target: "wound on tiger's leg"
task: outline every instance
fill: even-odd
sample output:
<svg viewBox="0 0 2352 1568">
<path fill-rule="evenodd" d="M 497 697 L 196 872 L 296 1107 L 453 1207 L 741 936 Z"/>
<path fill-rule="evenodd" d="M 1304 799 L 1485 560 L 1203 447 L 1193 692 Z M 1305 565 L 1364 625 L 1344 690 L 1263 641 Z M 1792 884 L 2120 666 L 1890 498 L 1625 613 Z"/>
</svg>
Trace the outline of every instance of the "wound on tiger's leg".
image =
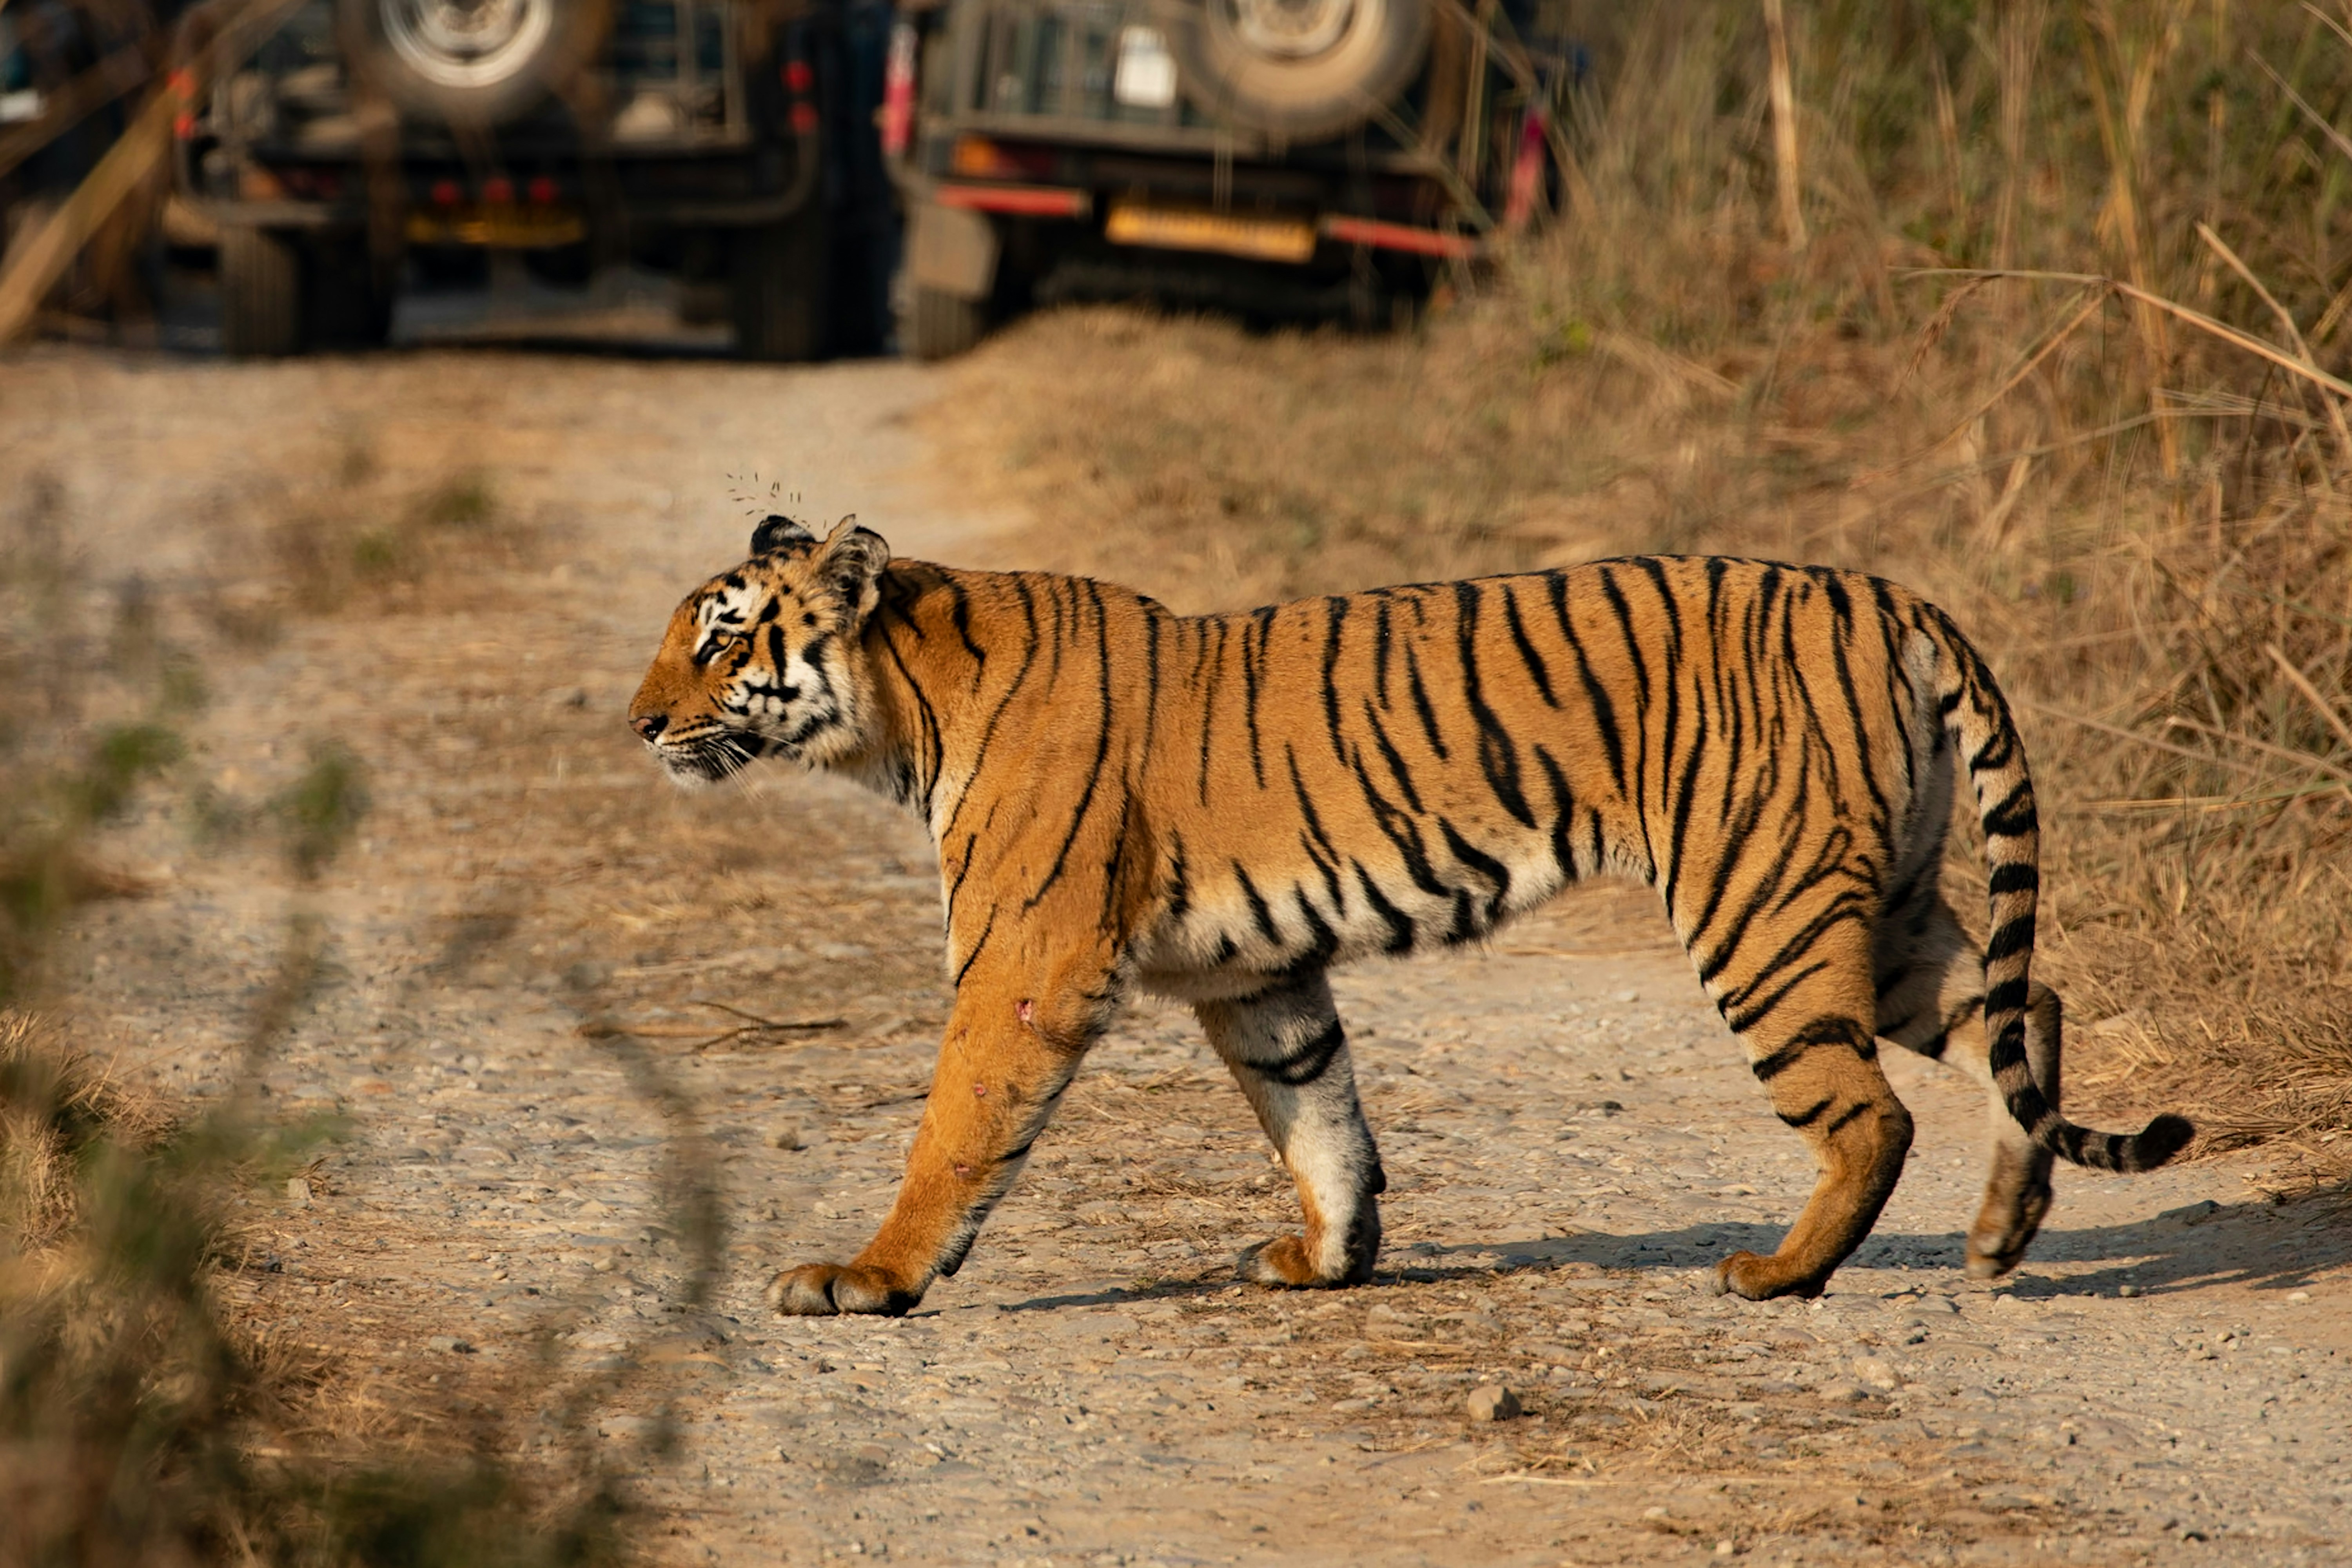
<svg viewBox="0 0 2352 1568">
<path fill-rule="evenodd" d="M 1274 989 L 1242 1001 L 1202 1004 L 1195 1009 L 1213 1045 L 1228 1066 L 1296 1183 L 1305 1222 L 1303 1232 L 1252 1247 L 1240 1257 L 1239 1274 L 1253 1282 L 1281 1288 L 1321 1288 L 1362 1283 L 1371 1277 L 1381 1235 L 1376 1198 L 1387 1185 L 1371 1135 L 1361 1112 L 1345 1038 L 1325 976 L 1320 972 L 1280 983 Z"/>
<path fill-rule="evenodd" d="M 766 1295 L 771 1307 L 785 1315 L 903 1314 L 918 1303 L 934 1279 L 957 1273 L 989 1212 L 1009 1190 L 1073 1077 L 1085 1048 L 1050 1026 L 1046 1005 L 1019 998 L 983 998 L 961 994 L 949 1023 L 928 1101 L 893 1207 L 871 1241 L 847 1264 L 816 1263 L 788 1269 L 775 1277 Z M 1090 1041 L 1091 1031 L 1078 1031 L 1077 1041 Z"/>
</svg>

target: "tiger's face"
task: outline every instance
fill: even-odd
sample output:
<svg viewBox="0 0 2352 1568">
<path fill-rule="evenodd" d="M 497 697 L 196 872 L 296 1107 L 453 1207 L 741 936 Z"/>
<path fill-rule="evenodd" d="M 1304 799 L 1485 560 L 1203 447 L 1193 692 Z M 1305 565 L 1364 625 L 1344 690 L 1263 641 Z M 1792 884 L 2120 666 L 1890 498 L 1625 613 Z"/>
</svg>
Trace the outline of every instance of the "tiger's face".
<svg viewBox="0 0 2352 1568">
<path fill-rule="evenodd" d="M 674 612 L 659 649 L 630 707 L 628 722 L 677 783 L 693 785 L 722 782 L 765 755 L 816 765 L 844 761 L 870 744 L 874 712 L 871 680 L 859 645 L 864 624 L 879 598 L 878 578 L 890 555 L 882 538 L 845 517 L 822 542 L 789 518 L 769 517 L 753 531 L 751 560 L 697 588 Z"/>
</svg>

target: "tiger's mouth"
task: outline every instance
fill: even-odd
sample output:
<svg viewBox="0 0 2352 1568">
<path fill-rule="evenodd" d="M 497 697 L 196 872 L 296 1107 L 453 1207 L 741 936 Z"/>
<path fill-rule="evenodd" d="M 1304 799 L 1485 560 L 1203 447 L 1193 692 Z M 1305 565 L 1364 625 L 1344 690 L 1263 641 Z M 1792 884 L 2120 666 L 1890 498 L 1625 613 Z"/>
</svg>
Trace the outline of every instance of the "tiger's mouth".
<svg viewBox="0 0 2352 1568">
<path fill-rule="evenodd" d="M 648 743 L 673 781 L 691 786 L 719 784 L 736 775 L 770 752 L 773 744 L 768 738 L 750 731 L 714 730 L 679 739 L 662 738 Z"/>
</svg>

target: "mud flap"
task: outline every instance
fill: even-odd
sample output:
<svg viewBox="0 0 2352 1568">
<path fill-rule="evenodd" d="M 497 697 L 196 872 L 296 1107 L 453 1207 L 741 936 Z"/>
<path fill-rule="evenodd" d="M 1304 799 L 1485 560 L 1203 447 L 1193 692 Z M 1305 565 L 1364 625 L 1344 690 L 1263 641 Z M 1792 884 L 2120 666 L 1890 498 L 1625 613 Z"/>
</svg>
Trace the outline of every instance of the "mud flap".
<svg viewBox="0 0 2352 1568">
<path fill-rule="evenodd" d="M 985 300 L 993 290 L 1000 243 L 991 221 L 982 214 L 923 201 L 913 209 L 908 245 L 908 268 L 913 285 L 966 300 Z"/>
</svg>

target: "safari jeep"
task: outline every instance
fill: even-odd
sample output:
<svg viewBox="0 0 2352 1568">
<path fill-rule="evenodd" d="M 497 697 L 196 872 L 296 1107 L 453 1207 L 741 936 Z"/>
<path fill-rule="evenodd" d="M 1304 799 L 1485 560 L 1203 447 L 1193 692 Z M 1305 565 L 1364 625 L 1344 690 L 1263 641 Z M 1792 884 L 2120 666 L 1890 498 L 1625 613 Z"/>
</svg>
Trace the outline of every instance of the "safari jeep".
<svg viewBox="0 0 2352 1568">
<path fill-rule="evenodd" d="M 1543 193 L 1553 99 L 1568 77 L 1569 50 L 1529 38 L 1532 8 L 1452 0 L 938 0 L 906 15 L 893 40 L 882 137 L 908 195 L 908 242 L 899 298 L 901 345 L 919 358 L 943 357 L 971 346 L 992 322 L 1032 301 L 1113 293 L 1225 305 L 1251 314 L 1311 314 L 1369 322 L 1412 308 L 1446 265 L 1475 258 L 1496 230 L 1527 220 Z"/>
<path fill-rule="evenodd" d="M 224 346 L 234 354 L 278 354 L 382 341 L 406 254 L 443 270 L 464 268 L 468 253 L 512 249 L 546 280 L 583 283 L 595 264 L 624 259 L 677 274 L 688 300 L 709 300 L 731 318 L 740 351 L 752 357 L 797 361 L 832 351 L 878 348 L 887 324 L 886 289 L 866 280 L 887 273 L 896 238 L 895 196 L 879 162 L 874 130 L 888 12 L 852 0 L 299 0 L 278 29 L 180 126 L 179 190 L 219 226 Z M 857 31 L 869 32 L 862 91 Z"/>
</svg>

